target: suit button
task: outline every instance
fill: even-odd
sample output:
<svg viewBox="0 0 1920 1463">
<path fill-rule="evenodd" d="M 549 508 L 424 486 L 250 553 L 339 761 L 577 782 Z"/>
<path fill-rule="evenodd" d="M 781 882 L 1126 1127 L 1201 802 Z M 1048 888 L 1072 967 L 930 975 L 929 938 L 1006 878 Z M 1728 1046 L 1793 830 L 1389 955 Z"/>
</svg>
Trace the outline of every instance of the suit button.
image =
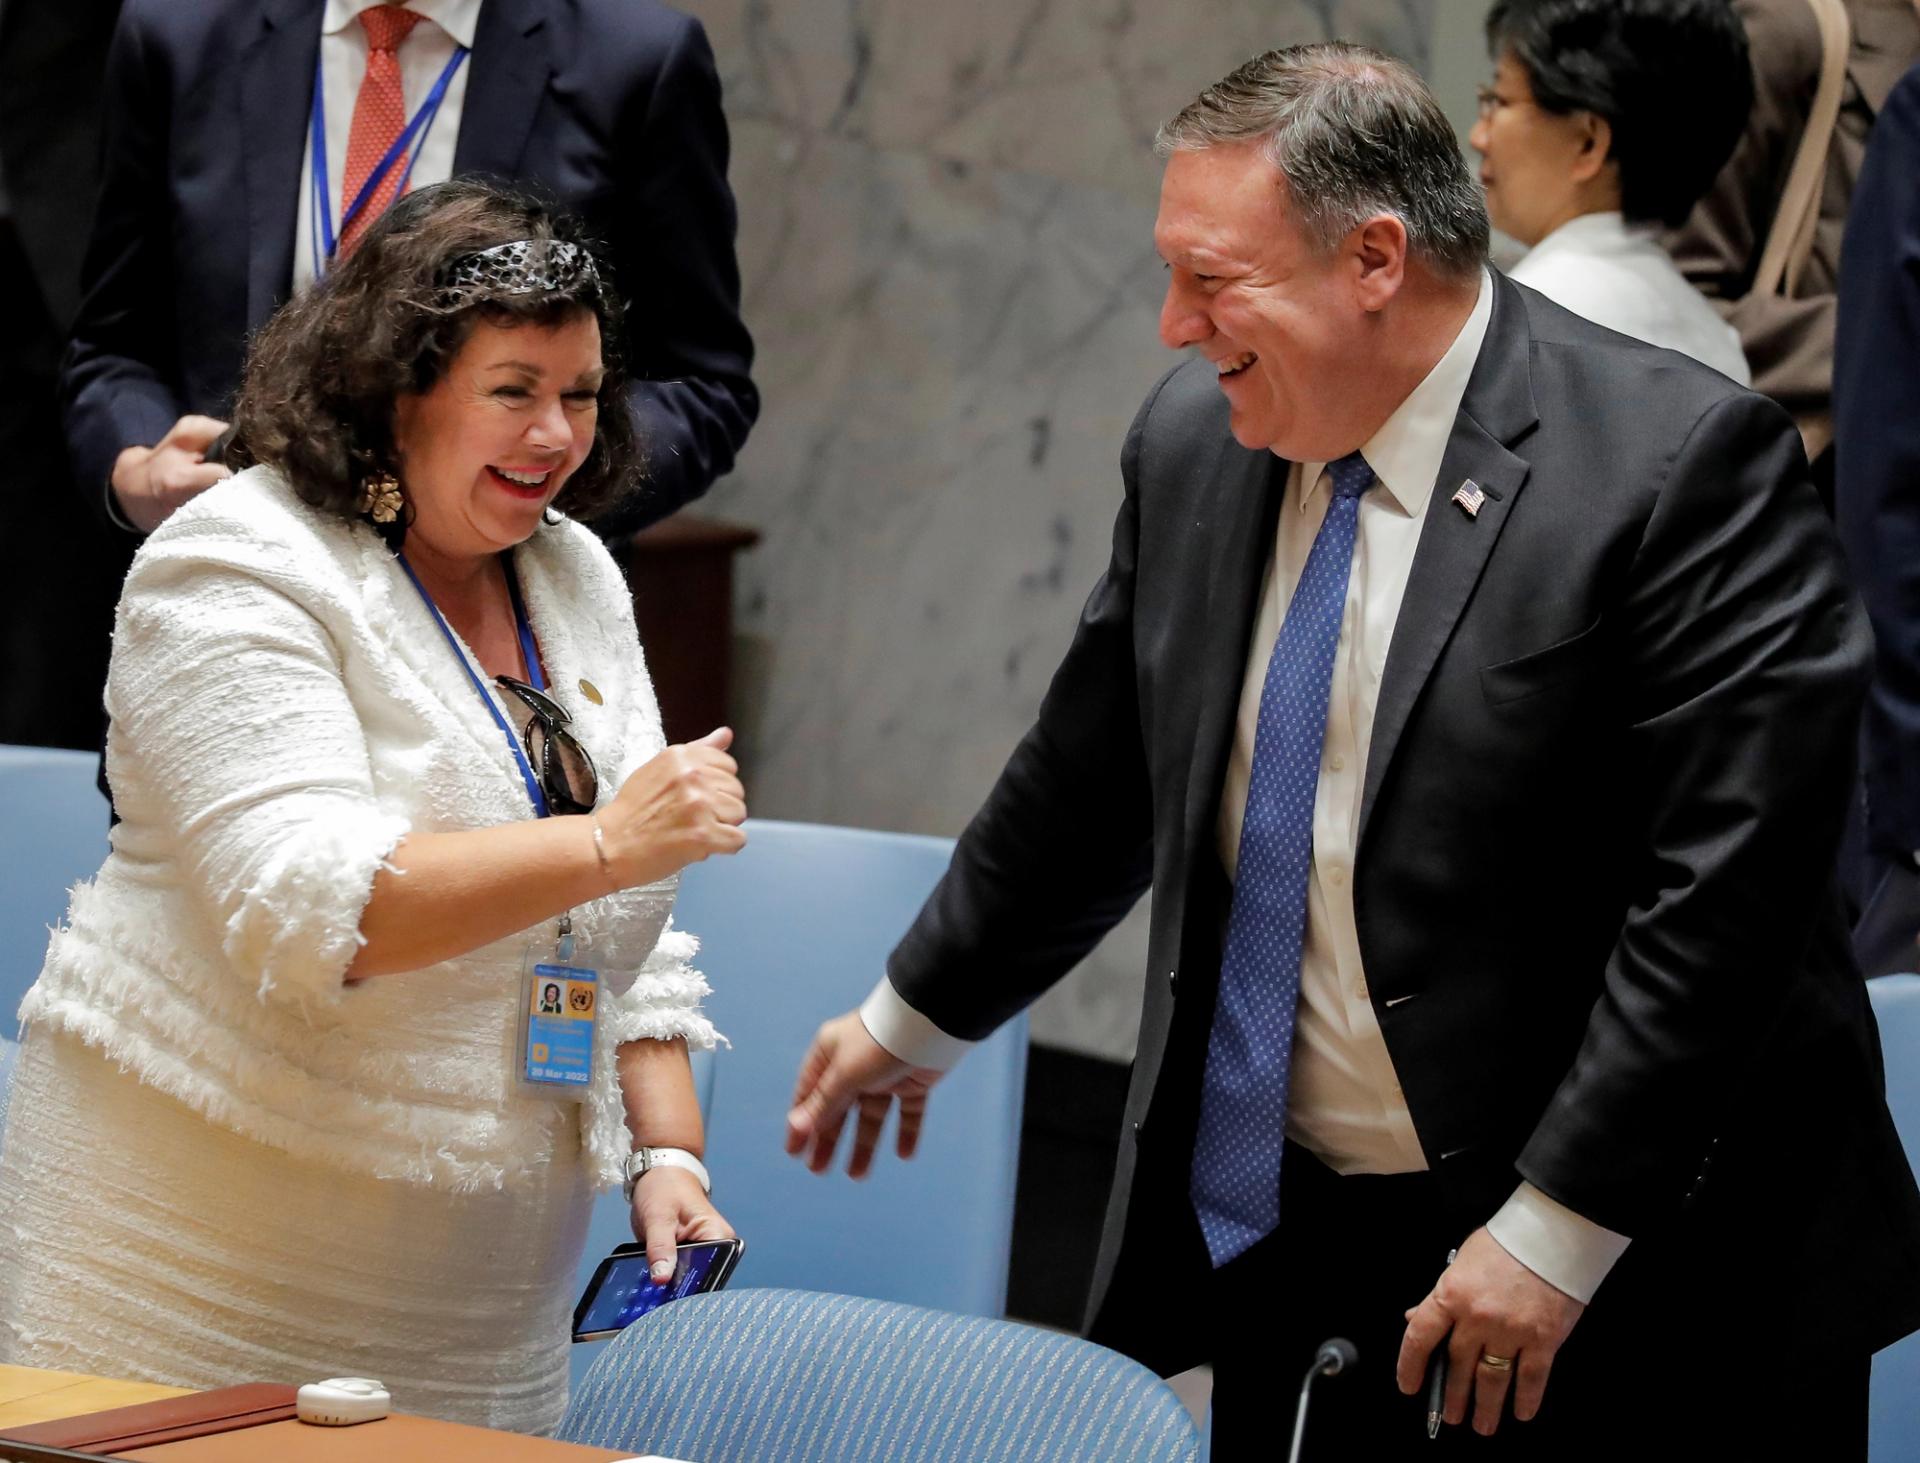
<svg viewBox="0 0 1920 1463">
<path fill-rule="evenodd" d="M 1179 987 L 1178 970 L 1169 970 L 1167 977 L 1168 988 L 1171 995 L 1177 996 Z"/>
</svg>

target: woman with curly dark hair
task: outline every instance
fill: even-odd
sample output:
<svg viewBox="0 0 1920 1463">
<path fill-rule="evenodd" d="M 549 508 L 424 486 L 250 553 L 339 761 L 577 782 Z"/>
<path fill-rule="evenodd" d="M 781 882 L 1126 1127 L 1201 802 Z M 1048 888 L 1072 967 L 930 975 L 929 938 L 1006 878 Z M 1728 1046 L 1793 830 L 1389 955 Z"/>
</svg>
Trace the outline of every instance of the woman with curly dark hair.
<svg viewBox="0 0 1920 1463">
<path fill-rule="evenodd" d="M 21 1012 L 25 1025 L 0 1177 L 0 1359 L 200 1387 L 241 1379 L 376 1375 L 403 1410 L 531 1431 L 552 1427 L 565 1404 L 570 1293 L 595 1186 L 624 1182 L 657 1276 L 681 1242 L 732 1233 L 709 1199 L 687 1047 L 713 1044 L 691 938 L 669 927 L 678 870 L 743 844 L 744 800 L 725 732 L 666 748 L 621 575 L 598 539 L 574 521 L 632 487 L 638 452 L 621 398 L 618 306 L 575 227 L 515 192 L 456 182 L 417 192 L 389 210 L 327 281 L 283 310 L 258 337 L 236 413 L 235 475 L 178 512 L 143 546 L 123 591 L 110 678 L 108 766 L 123 820 L 98 877 L 80 886 Z"/>
<path fill-rule="evenodd" d="M 1468 141 L 1482 156 L 1480 175 L 1493 225 L 1530 249 L 1510 276 L 1587 319 L 1641 340 L 1692 356 L 1744 385 L 1751 379 L 1737 334 L 1686 281 L 1658 242 L 1658 230 L 1682 221 L 1733 150 L 1751 106 L 1752 89 L 1744 31 L 1727 0 L 1495 0 L 1485 25 L 1496 73 L 1481 91 L 1479 116 Z"/>
</svg>

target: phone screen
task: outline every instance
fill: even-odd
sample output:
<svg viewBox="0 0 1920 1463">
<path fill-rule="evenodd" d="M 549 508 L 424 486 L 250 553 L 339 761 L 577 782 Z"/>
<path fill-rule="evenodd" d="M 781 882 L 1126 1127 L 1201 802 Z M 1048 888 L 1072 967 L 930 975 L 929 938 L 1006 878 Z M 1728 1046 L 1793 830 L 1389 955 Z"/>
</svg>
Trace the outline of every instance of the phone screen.
<svg viewBox="0 0 1920 1463">
<path fill-rule="evenodd" d="M 742 1247 L 737 1239 L 680 1246 L 674 1276 L 664 1284 L 655 1284 L 650 1277 L 647 1257 L 642 1249 L 617 1251 L 602 1262 L 575 1313 L 574 1327 L 575 1339 L 590 1339 L 624 1329 L 645 1314 L 673 1300 L 719 1288 L 723 1285 Z"/>
</svg>

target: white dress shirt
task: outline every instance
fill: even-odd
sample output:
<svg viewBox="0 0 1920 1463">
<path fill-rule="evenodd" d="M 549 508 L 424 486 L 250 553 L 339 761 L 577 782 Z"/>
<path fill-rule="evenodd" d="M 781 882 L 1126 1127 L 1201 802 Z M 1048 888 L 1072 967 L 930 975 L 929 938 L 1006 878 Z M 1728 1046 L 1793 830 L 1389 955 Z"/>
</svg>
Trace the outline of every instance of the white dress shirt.
<svg viewBox="0 0 1920 1463">
<path fill-rule="evenodd" d="M 1343 1174 L 1416 1172 L 1428 1168 L 1368 993 L 1353 908 L 1352 881 L 1361 799 L 1380 680 L 1441 461 L 1492 314 L 1492 283 L 1484 278 L 1475 307 L 1445 355 L 1361 450 L 1380 482 L 1360 500 L 1354 552 L 1330 692 L 1327 732 L 1314 809 L 1314 841 L 1287 1117 L 1287 1134 Z M 1275 544 L 1253 630 L 1217 828 L 1218 850 L 1230 877 L 1235 871 L 1265 673 L 1285 611 L 1326 512 L 1328 497 L 1321 463 L 1295 463 L 1289 473 Z M 1587 1301 L 1628 1243 L 1524 1183 L 1488 1225 L 1497 1241 L 1536 1274 L 1575 1298 Z M 969 1045 L 941 1032 L 882 979 L 861 1009 L 862 1020 L 881 1046 L 916 1065 L 945 1068 Z"/>
<path fill-rule="evenodd" d="M 320 62 L 323 85 L 329 204 L 336 238 L 340 235 L 345 165 L 353 111 L 367 66 L 368 46 L 358 15 L 383 0 L 328 0 L 322 19 Z M 472 47 L 482 0 L 407 0 L 403 7 L 424 16 L 397 48 L 407 120 L 411 121 L 458 46 Z M 450 178 L 472 57 L 456 71 L 430 128 L 416 142 L 410 189 Z M 304 150 L 296 229 L 293 284 L 297 292 L 316 278 L 312 184 L 313 149 L 309 122 Z"/>
<path fill-rule="evenodd" d="M 1543 293 L 1561 306 L 1593 322 L 1648 343 L 1679 351 L 1721 372 L 1743 386 L 1751 386 L 1751 375 L 1736 332 L 1678 270 L 1657 241 L 1653 226 L 1628 226 L 1620 212 L 1598 212 L 1575 217 L 1541 240 L 1510 272 L 1511 278 Z"/>
</svg>

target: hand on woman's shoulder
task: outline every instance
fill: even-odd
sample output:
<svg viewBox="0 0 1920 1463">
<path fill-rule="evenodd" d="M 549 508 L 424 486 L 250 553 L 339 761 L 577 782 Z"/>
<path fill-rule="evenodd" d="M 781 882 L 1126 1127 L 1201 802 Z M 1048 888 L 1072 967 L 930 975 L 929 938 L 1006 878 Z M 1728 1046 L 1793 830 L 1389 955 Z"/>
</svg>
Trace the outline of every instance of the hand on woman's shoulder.
<svg viewBox="0 0 1920 1463">
<path fill-rule="evenodd" d="M 384 552 L 384 546 L 343 519 L 305 503 L 277 469 L 256 465 L 220 482 L 177 510 L 140 545 L 122 592 L 122 616 L 148 602 L 177 602 L 182 596 L 198 604 L 238 609 L 241 602 L 264 594 L 298 601 L 311 608 L 320 601 L 348 596 L 363 570 L 361 560 L 368 551 Z"/>
</svg>

